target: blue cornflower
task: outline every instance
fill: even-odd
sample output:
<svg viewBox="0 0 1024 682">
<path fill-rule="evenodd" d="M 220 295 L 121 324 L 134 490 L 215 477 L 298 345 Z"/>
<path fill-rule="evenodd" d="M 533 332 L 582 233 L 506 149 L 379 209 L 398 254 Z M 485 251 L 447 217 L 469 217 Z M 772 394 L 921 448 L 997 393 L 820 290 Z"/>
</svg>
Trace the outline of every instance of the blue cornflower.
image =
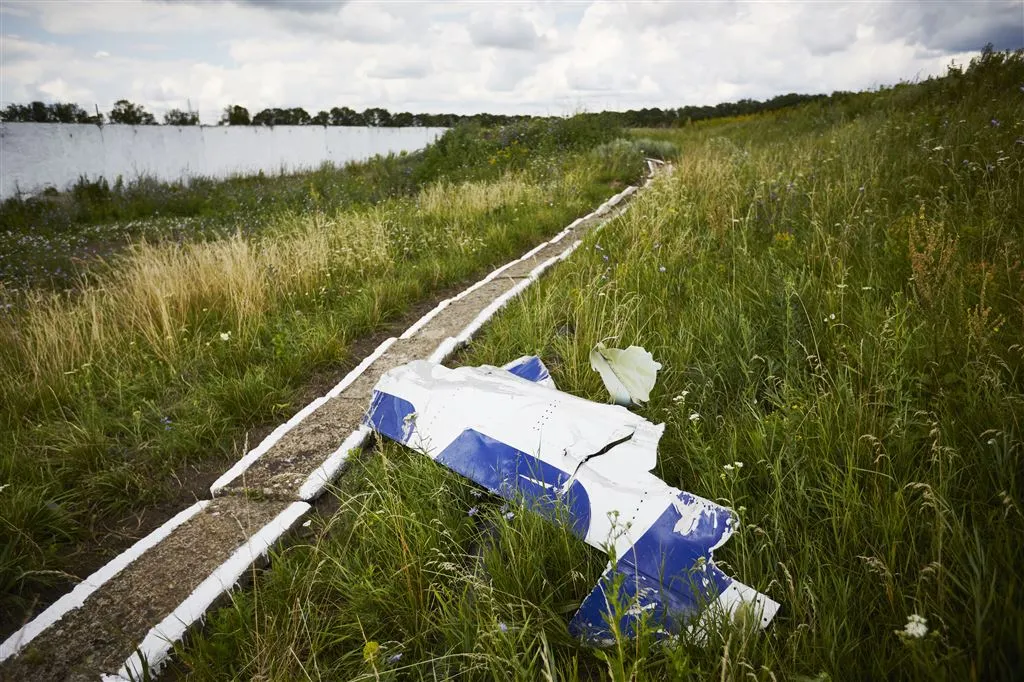
<svg viewBox="0 0 1024 682">
<path fill-rule="evenodd" d="M 467 515 L 471 517 L 476 515 L 478 513 L 478 509 L 475 505 L 468 510 Z"/>
</svg>

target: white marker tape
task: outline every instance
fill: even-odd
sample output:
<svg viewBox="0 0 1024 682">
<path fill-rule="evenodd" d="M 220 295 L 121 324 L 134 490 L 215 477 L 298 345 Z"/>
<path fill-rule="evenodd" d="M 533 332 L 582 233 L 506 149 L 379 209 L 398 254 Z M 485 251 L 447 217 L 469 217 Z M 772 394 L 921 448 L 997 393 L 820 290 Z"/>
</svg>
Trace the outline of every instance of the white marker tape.
<svg viewBox="0 0 1024 682">
<path fill-rule="evenodd" d="M 11 636 L 0 645 L 0 663 L 13 655 L 69 612 L 82 606 L 86 599 L 105 583 L 117 575 L 137 558 L 169 535 L 174 530 L 192 518 L 211 503 L 207 500 L 201 500 L 184 510 L 141 539 L 81 582 L 70 592 L 62 597 Z"/>
<path fill-rule="evenodd" d="M 365 426 L 360 426 L 347 437 L 338 449 L 334 452 L 318 467 L 309 475 L 300 488 L 299 497 L 305 501 L 310 501 L 319 496 L 334 478 L 347 459 L 351 450 L 361 447 L 370 435 L 372 430 Z"/>
<path fill-rule="evenodd" d="M 370 355 L 365 358 L 325 395 L 314 400 L 283 424 L 276 428 L 258 445 L 241 458 L 212 484 L 210 489 L 211 495 L 216 496 L 228 485 L 250 468 L 253 464 L 285 435 L 326 402 L 338 395 L 354 381 L 398 339 L 392 337 L 380 344 Z"/>
<path fill-rule="evenodd" d="M 170 614 L 149 631 L 133 655 L 126 660 L 122 668 L 113 676 L 107 675 L 104 680 L 120 680 L 143 679 L 143 671 L 148 668 L 150 674 L 156 674 L 162 668 L 175 643 L 179 641 L 190 626 L 199 621 L 217 598 L 231 589 L 247 569 L 273 545 L 311 506 L 304 502 L 294 502 L 240 546 L 225 562 L 218 567 Z"/>
<path fill-rule="evenodd" d="M 337 397 L 357 379 L 399 339 L 392 337 L 382 342 L 372 353 L 365 358 L 352 370 L 334 387 L 324 396 L 330 399 Z"/>
</svg>

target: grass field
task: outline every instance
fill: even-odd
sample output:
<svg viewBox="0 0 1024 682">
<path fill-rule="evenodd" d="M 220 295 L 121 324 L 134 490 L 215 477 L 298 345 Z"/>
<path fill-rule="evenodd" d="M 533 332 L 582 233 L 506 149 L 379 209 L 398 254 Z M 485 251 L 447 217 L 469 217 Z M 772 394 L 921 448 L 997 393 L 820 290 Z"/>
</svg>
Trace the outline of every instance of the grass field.
<svg viewBox="0 0 1024 682">
<path fill-rule="evenodd" d="M 561 389 L 597 401 L 607 397 L 587 357 L 595 342 L 644 345 L 665 366 L 644 416 L 667 425 L 656 472 L 669 483 L 733 507 L 742 521 L 742 530 L 715 556 L 729 573 L 780 601 L 783 610 L 763 634 L 730 624 L 702 644 L 685 637 L 657 644 L 648 635 L 601 650 L 581 648 L 567 634 L 566 623 L 604 567 L 604 556 L 526 511 L 507 507 L 421 455 L 384 443 L 355 459 L 334 492 L 339 510 L 315 520 L 299 543 L 275 555 L 271 568 L 209 620 L 208 631 L 179 652 L 189 679 L 392 679 L 649 680 L 1012 679 L 1021 671 L 1024 646 L 1024 470 L 1021 421 L 1024 414 L 1024 54 L 989 54 L 941 79 L 853 96 L 834 107 L 813 104 L 782 112 L 655 133 L 681 149 L 673 177 L 662 181 L 490 324 L 460 362 L 500 364 L 527 352 L 541 355 Z"/>
<path fill-rule="evenodd" d="M 105 260 L 85 259 L 64 292 L 44 279 L 0 290 L 11 304 L 0 317 L 0 600 L 2 629 L 12 629 L 37 605 L 40 592 L 68 585 L 126 542 L 121 526 L 135 514 L 149 512 L 203 487 L 192 480 L 204 472 L 216 474 L 243 453 L 249 428 L 279 423 L 295 412 L 305 385 L 320 372 L 336 372 L 350 362 L 352 345 L 451 286 L 473 279 L 551 235 L 643 172 L 642 154 L 635 146 L 602 147 L 616 132 L 586 128 L 571 120 L 517 125 L 497 131 L 458 128 L 424 152 L 282 179 L 277 187 L 260 178 L 169 188 L 149 183 L 106 190 L 98 205 L 75 195 L 8 202 L 2 207 L 9 234 L 33 235 L 31 219 L 60 207 L 60 229 L 39 225 L 40 240 L 101 232 L 117 223 L 103 222 L 159 211 L 162 217 L 150 232 L 145 221 Z M 182 234 L 165 235 L 160 220 L 190 217 L 222 231 L 184 228 Z M 84 257 L 70 237 L 62 256 Z M 232 202 L 208 202 L 231 195 Z"/>
</svg>

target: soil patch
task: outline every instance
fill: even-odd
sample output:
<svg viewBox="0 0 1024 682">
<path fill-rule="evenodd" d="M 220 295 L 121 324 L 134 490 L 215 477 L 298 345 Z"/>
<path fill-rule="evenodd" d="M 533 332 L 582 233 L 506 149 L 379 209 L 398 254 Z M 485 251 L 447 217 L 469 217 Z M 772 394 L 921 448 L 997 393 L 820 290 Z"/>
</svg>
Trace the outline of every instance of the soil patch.
<svg viewBox="0 0 1024 682">
<path fill-rule="evenodd" d="M 134 648 L 153 626 L 173 611 L 213 570 L 227 559 L 243 542 L 287 507 L 287 503 L 236 498 L 215 501 L 93 593 L 81 607 L 68 613 L 56 624 L 42 633 L 18 655 L 0 665 L 0 679 L 45 681 L 53 680 L 94 681 L 100 674 L 117 671 Z"/>
</svg>

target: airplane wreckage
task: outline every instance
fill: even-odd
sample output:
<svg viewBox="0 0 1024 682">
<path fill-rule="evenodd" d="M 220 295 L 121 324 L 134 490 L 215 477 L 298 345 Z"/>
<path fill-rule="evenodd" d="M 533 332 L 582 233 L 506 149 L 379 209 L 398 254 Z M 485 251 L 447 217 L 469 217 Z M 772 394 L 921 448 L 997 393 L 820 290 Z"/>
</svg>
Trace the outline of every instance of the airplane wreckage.
<svg viewBox="0 0 1024 682">
<path fill-rule="evenodd" d="M 418 451 L 503 498 L 522 501 L 528 509 L 565 525 L 586 543 L 610 554 L 612 560 L 569 624 L 570 633 L 593 646 L 615 642 L 610 625 L 618 617 L 618 632 L 634 637 L 642 620 L 661 637 L 691 632 L 699 642 L 718 617 L 739 618 L 740 611 L 764 628 L 779 610 L 779 603 L 726 575 L 715 565 L 712 555 L 736 531 L 737 519 L 730 509 L 667 484 L 651 472 L 657 462 L 657 445 L 664 429 L 618 405 L 595 403 L 558 390 L 539 357 L 523 357 L 501 368 L 488 366 L 451 369 L 422 359 L 388 371 L 377 383 L 364 422 L 376 432 Z M 659 367 L 642 348 L 606 349 L 599 344 L 590 358 L 618 403 L 629 404 L 629 394 L 645 401 Z M 603 361 L 615 358 L 608 353 L 635 354 L 640 350 L 654 366 L 648 377 L 637 380 L 637 372 L 615 372 Z"/>
</svg>

